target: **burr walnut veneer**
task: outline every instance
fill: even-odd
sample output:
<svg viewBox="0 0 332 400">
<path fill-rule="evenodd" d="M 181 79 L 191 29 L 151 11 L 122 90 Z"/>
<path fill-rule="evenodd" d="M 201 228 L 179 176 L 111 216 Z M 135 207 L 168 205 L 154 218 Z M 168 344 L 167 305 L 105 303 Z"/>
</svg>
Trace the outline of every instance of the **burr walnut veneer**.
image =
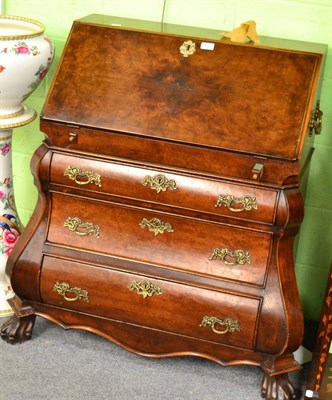
<svg viewBox="0 0 332 400">
<path fill-rule="evenodd" d="M 288 378 L 288 373 L 299 368 L 292 354 L 302 342 L 303 320 L 293 265 L 293 243 L 303 217 L 303 203 L 299 182 L 304 181 L 310 162 L 314 134 L 320 131 L 322 114 L 318 105 L 325 46 L 262 38 L 262 44 L 234 44 L 221 40 L 219 33 L 208 30 L 93 15 L 74 23 L 41 116 L 41 128 L 47 137 L 33 157 L 32 168 L 39 194 L 35 213 L 9 258 L 8 271 L 16 297 L 10 301 L 16 315 L 2 327 L 2 337 L 10 343 L 20 342 L 30 338 L 36 315 L 49 319 L 67 329 L 75 328 L 92 331 L 138 354 L 151 357 L 186 355 L 202 356 L 224 365 L 245 364 L 260 365 L 264 371 L 262 394 L 266 399 L 295 399 L 297 394 Z"/>
</svg>

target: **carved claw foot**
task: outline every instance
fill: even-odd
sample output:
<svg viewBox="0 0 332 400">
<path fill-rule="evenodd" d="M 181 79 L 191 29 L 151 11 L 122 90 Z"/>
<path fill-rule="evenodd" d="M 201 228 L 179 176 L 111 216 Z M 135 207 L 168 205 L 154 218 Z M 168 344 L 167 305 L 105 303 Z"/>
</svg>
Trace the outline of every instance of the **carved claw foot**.
<svg viewBox="0 0 332 400">
<path fill-rule="evenodd" d="M 261 390 L 261 396 L 267 400 L 295 400 L 300 398 L 300 391 L 296 390 L 293 386 L 289 380 L 288 374 L 288 373 L 271 376 L 266 374 L 263 380 Z"/>
<path fill-rule="evenodd" d="M 19 317 L 14 315 L 6 322 L 5 322 L 1 328 L 1 338 L 8 343 L 12 344 L 21 343 L 27 340 L 31 339 L 32 332 L 36 316 L 32 314 L 27 316 Z"/>
</svg>

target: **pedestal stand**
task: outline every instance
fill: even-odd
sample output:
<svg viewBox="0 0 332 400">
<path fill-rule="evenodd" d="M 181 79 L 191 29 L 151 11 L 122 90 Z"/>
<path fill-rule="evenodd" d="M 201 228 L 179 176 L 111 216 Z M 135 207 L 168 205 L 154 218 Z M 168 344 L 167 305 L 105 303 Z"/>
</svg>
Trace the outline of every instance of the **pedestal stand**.
<svg viewBox="0 0 332 400">
<path fill-rule="evenodd" d="M 12 129 L 0 129 L 0 318 L 14 314 L 6 301 L 14 295 L 9 282 L 9 278 L 6 276 L 5 271 L 6 263 L 9 255 L 21 232 L 22 226 L 19 220 L 15 205 L 13 190 L 12 163 Z"/>
</svg>

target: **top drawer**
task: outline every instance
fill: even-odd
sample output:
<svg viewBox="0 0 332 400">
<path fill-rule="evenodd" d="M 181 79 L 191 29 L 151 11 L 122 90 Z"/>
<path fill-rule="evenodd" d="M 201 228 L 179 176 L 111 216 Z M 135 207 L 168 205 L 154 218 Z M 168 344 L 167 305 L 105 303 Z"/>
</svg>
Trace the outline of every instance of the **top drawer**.
<svg viewBox="0 0 332 400">
<path fill-rule="evenodd" d="M 115 157 L 141 163 L 145 165 L 149 164 L 162 165 L 171 169 L 176 168 L 190 170 L 224 177 L 236 180 L 243 180 L 255 183 L 259 180 L 260 183 L 284 185 L 287 181 L 287 185 L 297 183 L 296 177 L 300 170 L 300 161 L 287 161 L 269 158 L 265 159 L 255 157 L 253 154 L 235 153 L 218 149 L 201 147 L 184 143 L 153 139 L 117 132 L 86 128 L 78 126 L 70 126 L 52 121 L 45 121 L 42 116 L 40 125 L 41 129 L 46 135 L 45 143 L 49 147 L 71 151 Z M 263 167 L 262 176 L 258 179 L 255 179 L 253 172 L 257 163 Z M 246 139 L 245 135 L 242 140 Z"/>
<path fill-rule="evenodd" d="M 278 192 L 277 190 L 262 188 L 239 184 L 234 184 L 218 180 L 202 178 L 192 176 L 166 172 L 135 166 L 121 164 L 80 157 L 54 153 L 51 168 L 51 182 L 75 188 L 85 189 L 148 202 L 173 206 L 180 208 L 198 211 L 235 218 L 262 222 L 273 225 Z"/>
</svg>

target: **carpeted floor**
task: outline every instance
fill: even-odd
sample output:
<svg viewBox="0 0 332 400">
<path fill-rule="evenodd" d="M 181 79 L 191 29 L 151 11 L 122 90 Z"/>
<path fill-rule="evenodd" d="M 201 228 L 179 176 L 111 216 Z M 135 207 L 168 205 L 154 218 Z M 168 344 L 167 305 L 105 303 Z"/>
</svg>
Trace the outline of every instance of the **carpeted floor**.
<svg viewBox="0 0 332 400">
<path fill-rule="evenodd" d="M 0 400 L 9 400 L 145 400 L 260 400 L 260 385 L 263 374 L 259 367 L 241 366 L 224 368 L 210 361 L 194 357 L 180 357 L 157 359 L 148 359 L 132 354 L 113 344 L 91 333 L 80 331 L 67 331 L 41 318 L 37 317 L 32 339 L 22 344 L 10 345 L 0 340 Z M 290 374 L 292 382 L 304 389 L 308 367 L 304 367 L 303 371 Z M 2 317 L 0 324 L 4 322 Z"/>
</svg>

